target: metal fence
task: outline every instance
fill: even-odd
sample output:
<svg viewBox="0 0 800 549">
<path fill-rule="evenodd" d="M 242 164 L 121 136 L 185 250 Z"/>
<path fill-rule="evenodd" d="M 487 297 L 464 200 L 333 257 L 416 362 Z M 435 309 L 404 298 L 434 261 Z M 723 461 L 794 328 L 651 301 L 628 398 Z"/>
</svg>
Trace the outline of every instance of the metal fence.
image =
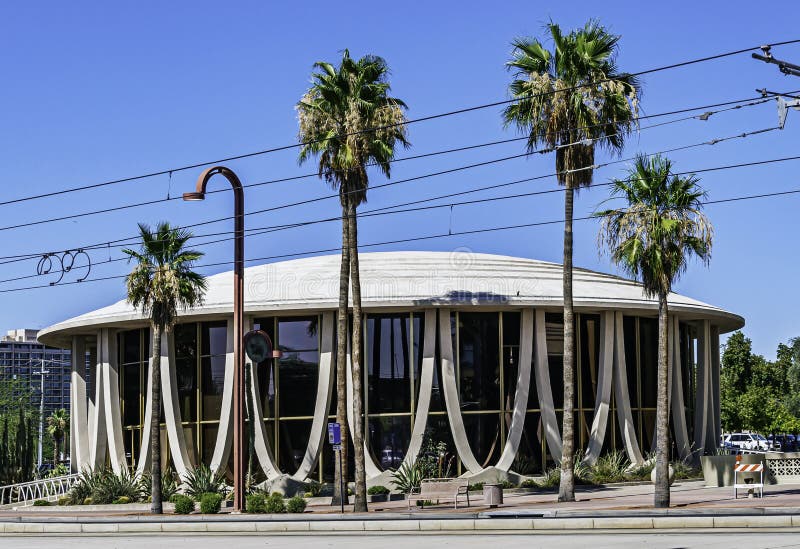
<svg viewBox="0 0 800 549">
<path fill-rule="evenodd" d="M 51 501 L 66 494 L 75 483 L 80 475 L 76 474 L 71 474 L 62 476 L 42 479 L 21 483 L 4 486 L 0 486 L 0 505 L 27 505 L 38 499 Z"/>
</svg>

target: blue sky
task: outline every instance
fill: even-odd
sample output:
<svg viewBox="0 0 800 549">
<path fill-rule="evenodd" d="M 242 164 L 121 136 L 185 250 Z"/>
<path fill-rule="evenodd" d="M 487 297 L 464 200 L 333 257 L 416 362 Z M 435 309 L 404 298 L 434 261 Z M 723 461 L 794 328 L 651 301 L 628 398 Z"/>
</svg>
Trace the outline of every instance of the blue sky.
<svg viewBox="0 0 800 549">
<path fill-rule="evenodd" d="M 392 70 L 393 93 L 407 102 L 411 118 L 507 98 L 509 76 L 504 67 L 514 36 L 543 35 L 543 25 L 550 19 L 569 29 L 594 16 L 622 36 L 619 68 L 634 71 L 769 42 L 800 38 L 795 19 L 742 2 L 677 2 L 650 4 L 627 2 L 415 2 L 384 4 L 373 2 L 232 2 L 142 2 L 131 4 L 86 1 L 7 4 L 0 22 L 0 68 L 4 77 L 0 92 L 0 153 L 3 200 L 239 154 L 294 142 L 298 131 L 294 105 L 307 87 L 313 61 L 336 61 L 344 47 L 359 56 L 370 52 L 386 58 Z M 743 315 L 756 351 L 772 358 L 777 343 L 800 334 L 796 319 L 800 298 L 795 290 L 798 262 L 792 243 L 798 227 L 798 196 L 791 196 L 708 207 L 717 232 L 710 268 L 692 264 L 676 290 Z M 133 235 L 138 221 L 183 224 L 229 215 L 231 196 L 221 192 L 201 205 L 177 201 L 1 232 L 2 256 L 71 248 Z M 745 55 L 649 75 L 644 80 L 643 114 L 649 114 L 754 96 L 754 89 L 800 90 L 800 78 L 787 77 Z M 556 194 L 471 206 L 404 214 L 360 221 L 361 241 L 367 243 L 445 232 L 558 219 L 563 216 L 562 196 Z M 193 187 L 197 169 L 94 190 L 0 207 L 0 227 L 176 195 Z M 122 280 L 107 281 L 0 294 L 0 329 L 43 327 L 124 297 Z M 776 125 L 776 108 L 769 104 L 643 131 L 631 139 L 623 158 Z M 368 208 L 553 172 L 553 157 L 538 155 L 371 192 Z M 678 171 L 797 155 L 800 113 L 792 110 L 785 130 L 671 154 Z M 372 248 L 450 250 L 464 246 L 476 251 L 560 261 L 562 243 L 559 225 Z M 501 125 L 498 108 L 411 125 L 409 132 L 414 154 L 514 137 Z M 712 199 L 800 188 L 796 161 L 703 174 L 702 183 Z M 248 238 L 246 256 L 258 257 L 337 246 L 340 236 L 337 224 L 323 224 Z M 523 152 L 518 142 L 394 165 L 393 180 Z M 267 208 L 328 193 L 321 181 L 313 178 L 248 189 L 247 210 Z M 313 166 L 298 167 L 294 150 L 228 163 L 248 183 L 312 172 Z M 249 228 L 338 214 L 336 200 L 247 217 Z M 615 273 L 607 258 L 597 254 L 595 222 L 576 223 L 575 265 Z M 607 195 L 606 187 L 580 192 L 575 216 L 591 212 Z M 551 178 L 475 195 L 484 197 L 556 187 Z M 35 274 L 36 260 L 0 265 L 0 279 Z M 129 268 L 123 262 L 95 265 L 91 278 L 122 274 Z M 229 259 L 231 243 L 205 247 L 207 263 Z M 800 45 L 777 48 L 774 55 L 800 62 Z M 622 174 L 623 164 L 596 171 L 596 183 Z M 47 276 L 0 284 L 0 290 L 45 282 Z M 94 264 L 120 255 L 118 249 L 91 252 Z M 199 228 L 198 233 L 231 230 L 229 222 Z M 226 268 L 204 269 L 210 274 Z"/>
</svg>

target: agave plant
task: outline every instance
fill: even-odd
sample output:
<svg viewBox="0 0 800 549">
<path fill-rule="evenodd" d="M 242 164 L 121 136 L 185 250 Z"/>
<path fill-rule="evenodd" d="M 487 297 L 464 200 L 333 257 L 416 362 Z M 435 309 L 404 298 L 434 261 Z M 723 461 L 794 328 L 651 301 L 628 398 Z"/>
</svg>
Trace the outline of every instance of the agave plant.
<svg viewBox="0 0 800 549">
<path fill-rule="evenodd" d="M 410 493 L 413 488 L 417 488 L 420 486 L 423 476 L 421 468 L 416 463 L 414 464 L 403 463 L 398 470 L 393 473 L 393 479 L 389 482 L 394 485 L 399 492 L 404 493 Z"/>
<path fill-rule="evenodd" d="M 197 467 L 189 470 L 186 474 L 183 480 L 185 488 L 185 493 L 197 501 L 204 493 L 216 493 L 224 496 L 227 491 L 223 475 L 219 473 L 215 474 L 206 464 L 201 464 Z"/>
<path fill-rule="evenodd" d="M 139 485 L 137 481 L 127 470 L 123 470 L 118 474 L 110 470 L 106 470 L 99 476 L 99 481 L 95 486 L 91 496 L 93 504 L 108 504 L 112 503 L 119 498 L 125 497 L 134 502 L 138 500 L 140 495 Z"/>
<path fill-rule="evenodd" d="M 162 501 L 170 501 L 173 495 L 178 494 L 178 482 L 177 475 L 171 471 L 165 471 L 161 478 L 161 493 Z M 138 484 L 140 489 L 141 499 L 146 500 L 151 497 L 152 487 L 152 478 L 150 472 L 145 472 L 141 477 Z"/>
<path fill-rule="evenodd" d="M 79 475 L 78 479 L 68 493 L 69 503 L 73 505 L 82 505 L 87 498 L 92 498 L 93 494 L 102 481 L 102 477 L 107 473 L 104 469 L 98 469 L 94 470 L 88 469 L 84 469 Z"/>
</svg>

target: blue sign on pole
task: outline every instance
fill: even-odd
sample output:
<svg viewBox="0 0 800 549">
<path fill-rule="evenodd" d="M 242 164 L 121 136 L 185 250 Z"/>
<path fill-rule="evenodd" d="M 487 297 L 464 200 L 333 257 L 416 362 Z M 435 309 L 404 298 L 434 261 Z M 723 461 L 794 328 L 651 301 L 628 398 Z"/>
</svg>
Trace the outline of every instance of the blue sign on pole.
<svg viewBox="0 0 800 549">
<path fill-rule="evenodd" d="M 328 424 L 328 435 L 329 443 L 333 445 L 337 446 L 341 444 L 341 428 L 340 423 L 332 422 Z"/>
</svg>

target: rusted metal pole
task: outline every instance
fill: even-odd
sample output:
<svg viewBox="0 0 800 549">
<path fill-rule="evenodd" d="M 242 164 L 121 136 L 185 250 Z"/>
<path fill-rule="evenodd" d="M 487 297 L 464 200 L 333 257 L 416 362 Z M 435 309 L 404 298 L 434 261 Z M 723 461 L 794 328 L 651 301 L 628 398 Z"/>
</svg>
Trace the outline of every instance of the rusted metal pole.
<svg viewBox="0 0 800 549">
<path fill-rule="evenodd" d="M 229 181 L 233 189 L 234 199 L 234 293 L 233 301 L 234 330 L 233 352 L 234 356 L 233 397 L 233 471 L 234 483 L 233 512 L 241 512 L 244 508 L 245 469 L 244 464 L 245 449 L 244 444 L 244 405 L 245 401 L 244 386 L 244 355 L 243 351 L 244 317 L 244 194 L 241 182 L 233 171 L 223 166 L 215 166 L 205 170 L 198 179 L 195 193 L 184 193 L 183 200 L 204 200 L 207 182 L 214 174 L 221 174 Z"/>
</svg>

